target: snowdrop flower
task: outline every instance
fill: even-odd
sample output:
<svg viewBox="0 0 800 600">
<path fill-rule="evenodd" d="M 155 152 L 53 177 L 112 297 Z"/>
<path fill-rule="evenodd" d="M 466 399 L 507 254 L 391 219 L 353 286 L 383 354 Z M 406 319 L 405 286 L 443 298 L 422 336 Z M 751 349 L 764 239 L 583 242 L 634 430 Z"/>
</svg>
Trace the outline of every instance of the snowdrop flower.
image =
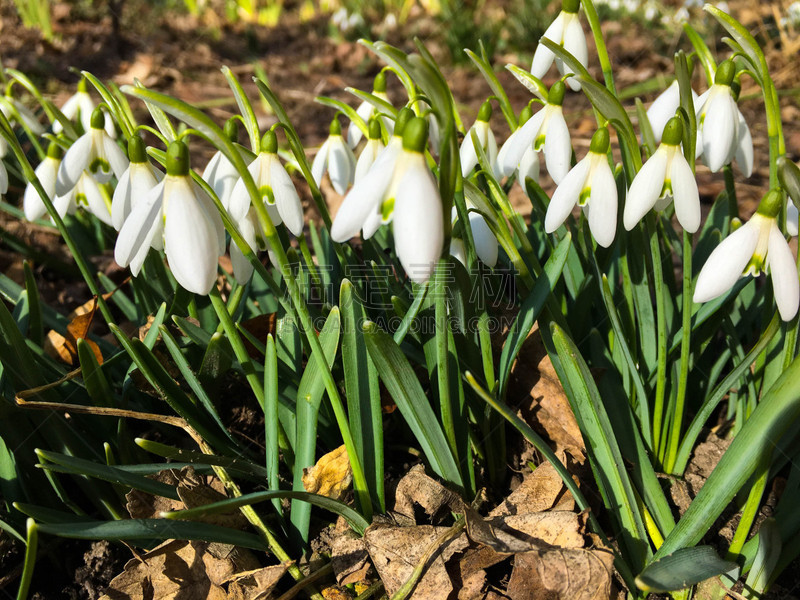
<svg viewBox="0 0 800 600">
<path fill-rule="evenodd" d="M 720 64 L 715 75 L 715 82 L 697 101 L 698 146 L 702 147 L 704 160 L 711 171 L 716 172 L 734 159 L 738 148 L 740 123 L 738 111 L 731 86 L 735 72 L 734 63 L 729 58 Z"/>
<path fill-rule="evenodd" d="M 95 107 L 93 100 L 87 90 L 87 86 L 86 79 L 84 78 L 79 81 L 76 93 L 65 102 L 61 109 L 62 114 L 69 120 L 81 122 L 84 132 L 89 131 L 91 124 L 91 120 Z M 104 123 L 103 127 L 108 135 L 113 138 L 117 137 L 113 121 L 110 114 L 104 110 Z M 63 131 L 63 126 L 60 121 L 56 120 L 53 123 L 53 131 L 58 134 Z"/>
<path fill-rule="evenodd" d="M 48 147 L 45 158 L 37 167 L 34 172 L 47 196 L 56 205 L 57 211 L 62 217 L 66 214 L 67 208 L 62 198 L 55 200 L 55 190 L 57 173 L 63 157 L 63 151 L 57 143 L 51 142 Z M 23 209 L 27 220 L 32 221 L 40 219 L 47 215 L 47 208 L 31 182 L 27 182 L 23 197 Z"/>
<path fill-rule="evenodd" d="M 661 145 L 635 176 L 627 196 L 627 202 L 624 210 L 623 221 L 626 230 L 630 230 L 654 207 L 658 210 L 664 210 L 674 198 L 676 216 L 680 224 L 687 232 L 694 233 L 699 228 L 701 217 L 699 193 L 694 173 L 681 152 L 681 144 L 683 128 L 680 118 L 672 117 L 666 125 Z"/>
<path fill-rule="evenodd" d="M 750 130 L 744 117 L 737 105 L 738 131 L 738 135 L 736 149 L 734 159 L 741 170 L 743 175 L 748 178 L 752 175 L 754 167 L 754 153 L 752 137 Z"/>
<path fill-rule="evenodd" d="M 562 0 L 562 9 L 554 21 L 547 29 L 542 37 L 548 39 L 561 46 L 570 53 L 585 67 L 588 63 L 588 51 L 585 37 L 578 16 L 580 0 Z M 540 79 L 545 75 L 554 60 L 560 73 L 564 76 L 574 73 L 560 59 L 555 57 L 554 53 L 541 43 L 537 47 L 532 61 L 531 72 L 534 76 Z M 572 91 L 577 91 L 581 88 L 580 84 L 573 76 L 566 80 Z"/>
<path fill-rule="evenodd" d="M 362 228 L 362 239 L 369 239 L 382 225 L 391 222 L 392 210 L 382 211 L 382 189 L 371 187 L 371 181 L 379 176 L 372 172 L 393 173 L 400 157 L 403 153 L 403 136 L 406 125 L 415 115 L 410 108 L 406 107 L 399 111 L 392 136 L 387 145 L 379 154 L 366 174 L 346 196 L 334 220 L 331 231 L 333 239 L 344 241 L 358 234 L 358 230 Z M 344 214 L 340 219 L 339 213 Z"/>
<path fill-rule="evenodd" d="M 146 196 L 149 191 L 163 178 L 163 174 L 148 161 L 144 143 L 138 134 L 134 134 L 128 141 L 128 154 L 130 162 L 129 166 L 122 175 L 112 197 L 111 218 L 112 224 L 117 231 L 121 230 L 122 225 L 136 203 Z"/>
<path fill-rule="evenodd" d="M 476 253 L 479 259 L 492 269 L 496 265 L 498 257 L 498 243 L 496 238 L 489 227 L 484 217 L 480 213 L 470 210 L 468 214 L 469 225 L 472 235 Z M 467 266 L 466 252 L 463 239 L 452 237 L 449 251 L 451 255 Z M 455 207 L 452 208 L 452 221 L 454 225 L 457 221 L 457 212 Z M 468 202 L 467 208 L 473 208 Z"/>
<path fill-rule="evenodd" d="M 749 221 L 731 234 L 714 250 L 705 263 L 698 277 L 692 301 L 700 303 L 712 300 L 727 292 L 742 275 L 758 276 L 762 270 L 770 273 L 775 298 L 779 313 L 784 321 L 790 321 L 797 312 L 800 301 L 800 282 L 792 253 L 776 221 L 783 204 L 782 193 L 776 189 L 767 193 L 762 200 L 757 211 Z"/>
<path fill-rule="evenodd" d="M 528 177 L 538 183 L 540 168 L 538 153 L 535 148 L 534 143 L 530 143 L 524 151 L 517 168 L 518 180 L 521 186 L 525 189 L 525 181 Z M 519 135 L 523 125 L 531 118 L 533 114 L 529 103 L 521 110 L 519 118 L 519 126 L 509 137 L 499 150 L 497 160 L 498 166 L 501 170 L 501 175 L 505 174 L 500 166 L 507 162 L 507 155 L 510 150 L 515 144 L 514 139 Z"/>
<path fill-rule="evenodd" d="M 242 236 L 249 247 L 254 251 L 262 251 L 267 250 L 271 261 L 275 263 L 274 254 L 270 249 L 266 239 L 263 235 L 262 231 L 255 208 L 251 206 L 244 218 L 236 222 L 237 226 Z M 236 243 L 231 239 L 229 250 L 234 276 L 240 284 L 246 283 L 251 277 L 254 270 L 253 266 Z"/>
<path fill-rule="evenodd" d="M 110 210 L 111 202 L 107 189 L 99 184 L 88 171 L 82 171 L 74 187 L 65 194 L 59 196 L 58 189 L 58 179 L 56 179 L 56 198 L 52 201 L 58 213 L 62 218 L 67 214 L 74 214 L 78 207 L 83 207 L 105 224 L 111 226 L 112 222 Z M 63 166 L 63 160 L 59 171 Z"/>
<path fill-rule="evenodd" d="M 130 265 L 132 275 L 137 276 L 151 246 L 157 249 L 164 248 L 172 272 L 179 284 L 190 292 L 202 295 L 208 294 L 216 281 L 218 258 L 224 253 L 225 231 L 220 217 L 211 199 L 191 178 L 189 171 L 188 149 L 182 141 L 175 141 L 169 144 L 167 155 L 167 174 L 143 199 L 136 203 L 121 229 L 115 248 L 115 261 L 123 267 Z"/>
<path fill-rule="evenodd" d="M 550 175 L 556 184 L 560 183 L 569 171 L 572 152 L 570 134 L 563 116 L 562 104 L 565 92 L 565 85 L 558 80 L 550 89 L 546 105 L 522 125 L 504 145 L 498 157 L 499 169 L 503 175 L 508 176 L 519 166 L 525 153 L 533 145 L 535 150 L 544 149 L 546 167 Z"/>
<path fill-rule="evenodd" d="M 664 129 L 668 121 L 674 117 L 680 105 L 680 93 L 678 80 L 676 79 L 658 96 L 647 110 L 647 116 L 653 132 L 656 143 L 661 142 Z M 697 106 L 698 98 L 697 94 L 692 90 L 692 95 L 693 107 Z"/>
<path fill-rule="evenodd" d="M 103 129 L 103 114 L 101 109 L 97 108 L 93 113 L 89 130 L 74 142 L 67 151 L 60 166 L 56 183 L 56 195 L 63 196 L 74 188 L 83 174 L 88 173 L 99 184 L 104 184 L 110 181 L 113 175 L 119 179 L 127 168 L 129 163 L 128 159 L 118 145 Z"/>
<path fill-rule="evenodd" d="M 492 113 L 491 103 L 487 99 L 480 108 L 476 121 L 467 132 L 460 147 L 460 158 L 462 170 L 462 175 L 465 179 L 479 163 L 478 157 L 473 140 L 473 130 L 477 138 L 477 142 L 486 154 L 494 177 L 498 179 L 502 176 L 497 163 L 498 150 L 496 140 L 489 123 Z"/>
<path fill-rule="evenodd" d="M 552 233 L 561 226 L 577 204 L 581 206 L 587 214 L 590 230 L 597 243 L 604 247 L 610 246 L 615 236 L 617 213 L 617 191 L 615 179 L 608 162 L 609 135 L 606 127 L 597 130 L 592 139 L 589 153 L 572 168 L 557 188 L 549 204 L 545 217 L 545 232 Z"/>
<path fill-rule="evenodd" d="M 239 173 L 222 151 L 218 150 L 212 157 L 203 172 L 202 179 L 208 183 L 215 193 L 224 207 L 229 210 L 231 194 L 236 183 L 239 178 Z M 224 134 L 239 150 L 240 148 L 236 142 L 238 138 L 238 125 L 236 119 L 231 118 L 225 123 Z M 245 161 L 249 163 L 249 158 L 245 157 L 245 152 L 240 152 Z"/>
<path fill-rule="evenodd" d="M 302 235 L 304 224 L 304 215 L 301 201 L 290 177 L 281 163 L 277 154 L 278 146 L 276 134 L 270 129 L 262 137 L 259 153 L 248 169 L 260 193 L 261 198 L 275 226 L 284 223 L 289 231 L 296 236 Z M 229 211 L 233 219 L 240 223 L 246 218 L 251 207 L 251 199 L 243 180 L 239 178 L 231 192 Z"/>
<path fill-rule="evenodd" d="M 357 161 L 354 178 L 354 183 L 358 183 L 367 173 L 381 152 L 385 147 L 381 139 L 381 129 L 379 120 L 373 118 L 369 122 L 369 133 L 368 140 L 361 152 Z"/>
<path fill-rule="evenodd" d="M 0 110 L 10 122 L 17 122 L 24 125 L 28 129 L 36 136 L 40 136 L 44 133 L 44 129 L 34 114 L 27 107 L 14 97 L 6 95 L 0 98 Z M 4 145 L 7 143 L 3 140 Z"/>
<path fill-rule="evenodd" d="M 317 153 L 312 164 L 312 175 L 317 185 L 320 185 L 323 176 L 327 169 L 334 191 L 343 196 L 354 179 L 356 160 L 351 149 L 345 142 L 341 134 L 341 126 L 337 117 L 331 122 L 329 136 Z"/>
<path fill-rule="evenodd" d="M 339 209 L 331 229 L 331 238 L 337 242 L 343 242 L 357 234 L 369 217 L 378 210 L 387 220 L 392 219 L 396 254 L 412 282 L 423 282 L 428 280 L 441 253 L 444 239 L 441 201 L 436 181 L 428 168 L 424 153 L 429 128 L 425 119 L 414 116 L 404 127 L 402 149 L 391 170 L 385 167 L 380 158 L 362 181 L 350 191 Z"/>
<path fill-rule="evenodd" d="M 376 76 L 374 80 L 372 94 L 382 100 L 389 102 L 388 96 L 386 92 L 386 78 L 385 74 L 382 70 Z M 363 132 L 355 123 L 351 122 L 348 128 L 347 140 L 350 147 L 354 149 L 363 137 Z M 365 100 L 357 108 L 356 112 L 367 124 L 376 112 L 375 106 Z M 383 114 L 380 119 L 390 136 L 393 130 L 393 120 Z"/>
<path fill-rule="evenodd" d="M 792 236 L 798 236 L 798 209 L 796 204 L 800 202 L 800 168 L 793 162 L 784 156 L 780 156 L 777 160 L 777 169 L 778 179 L 787 196 L 786 221 L 787 232 Z"/>
</svg>

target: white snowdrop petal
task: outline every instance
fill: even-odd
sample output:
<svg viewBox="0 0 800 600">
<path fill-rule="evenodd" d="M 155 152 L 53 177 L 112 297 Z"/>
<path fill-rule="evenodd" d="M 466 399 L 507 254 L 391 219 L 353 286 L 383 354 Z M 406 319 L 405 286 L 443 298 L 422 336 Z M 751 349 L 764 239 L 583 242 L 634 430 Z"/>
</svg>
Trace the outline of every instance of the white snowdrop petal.
<svg viewBox="0 0 800 600">
<path fill-rule="evenodd" d="M 774 221 L 770 228 L 766 263 L 769 269 L 773 285 L 774 295 L 782 320 L 790 321 L 797 313 L 800 302 L 800 281 L 795 261 L 791 251 L 787 243 Z"/>
<path fill-rule="evenodd" d="M 655 205 L 661 194 L 664 184 L 668 159 L 666 148 L 662 145 L 642 167 L 636 175 L 627 194 L 623 217 L 623 223 L 626 230 L 632 230 Z"/>
<path fill-rule="evenodd" d="M 354 176 L 354 183 L 357 183 L 364 178 L 382 150 L 383 150 L 384 146 L 380 140 L 369 140 L 361 152 L 356 163 L 356 168 Z"/>
<path fill-rule="evenodd" d="M 560 183 L 570 170 L 572 151 L 570 134 L 560 107 L 551 109 L 555 112 L 548 121 L 544 147 L 545 161 L 549 174 L 556 184 Z"/>
<path fill-rule="evenodd" d="M 339 136 L 331 138 L 331 144 L 328 161 L 328 173 L 335 191 L 343 196 L 348 187 L 353 181 L 355 166 L 355 159 L 350 148 L 346 145 L 341 137 Z"/>
<path fill-rule="evenodd" d="M 76 192 L 82 195 L 90 212 L 104 223 L 113 226 L 112 223 L 110 209 L 107 203 L 106 198 L 95 179 L 84 172 L 76 187 Z"/>
<path fill-rule="evenodd" d="M 396 253 L 404 269 L 411 280 L 420 283 L 428 280 L 441 253 L 444 240 L 443 231 L 443 218 L 440 199 L 436 183 L 424 162 L 423 156 L 419 156 L 406 172 L 399 184 L 393 218 L 393 227 Z"/>
<path fill-rule="evenodd" d="M 204 213 L 206 218 L 216 235 L 216 253 L 218 257 L 225 253 L 225 228 L 218 210 L 210 196 L 198 185 L 189 178 L 186 180 L 191 182 L 191 186 L 198 205 Z"/>
<path fill-rule="evenodd" d="M 162 219 L 162 209 L 164 186 L 163 182 L 156 186 L 142 199 L 133 208 L 121 228 L 116 242 L 114 254 L 115 260 L 120 266 L 125 267 L 129 265 L 144 246 L 145 252 L 149 249 L 152 240 L 147 238 L 152 236 L 154 223 Z M 134 275 L 139 274 L 137 269 Z"/>
<path fill-rule="evenodd" d="M 604 158 L 598 163 L 591 175 L 591 190 L 589 202 L 590 211 L 588 220 L 592 235 L 600 246 L 609 247 L 615 238 L 617 219 L 618 201 L 616 183 L 610 167 Z"/>
<path fill-rule="evenodd" d="M 555 57 L 554 53 L 539 41 L 533 57 L 531 69 L 531 74 L 540 79 L 546 74 Z M 564 24 L 564 13 L 559 11 L 559 14 L 546 30 L 542 37 L 550 40 L 558 44 L 562 43 Z"/>
<path fill-rule="evenodd" d="M 509 137 L 498 154 L 498 162 L 501 173 L 506 176 L 510 176 L 517 168 L 523 156 L 527 150 L 531 148 L 540 131 L 545 115 L 545 108 L 535 114 Z"/>
<path fill-rule="evenodd" d="M 363 137 L 363 132 L 353 121 L 349 125 L 347 135 L 347 143 L 351 148 L 355 148 Z M 373 105 L 367 101 L 363 101 L 356 110 L 356 113 L 368 124 L 370 118 L 374 111 Z"/>
<path fill-rule="evenodd" d="M 588 64 L 588 51 L 586 43 L 586 39 L 577 14 L 570 17 L 564 28 L 564 38 L 563 43 L 564 49 L 571 53 L 585 68 Z M 581 87 L 579 82 L 575 77 L 571 77 L 566 80 L 567 85 L 574 91 L 579 91 Z M 572 69 L 563 64 L 563 61 L 556 61 L 562 75 L 573 73 Z"/>
<path fill-rule="evenodd" d="M 83 172 L 89 165 L 92 142 L 91 134 L 87 133 L 82 136 L 75 141 L 65 154 L 58 171 L 56 186 L 56 194 L 60 196 L 65 194 L 74 188 Z"/>
<path fill-rule="evenodd" d="M 367 240 L 371 238 L 377 231 L 383 223 L 382 214 L 376 210 L 368 214 L 362 228 L 362 239 Z"/>
<path fill-rule="evenodd" d="M 449 250 L 449 254 L 460 262 L 466 267 L 466 255 L 465 248 L 464 244 L 462 240 L 457 238 L 451 238 Z"/>
<path fill-rule="evenodd" d="M 681 152 L 677 150 L 673 157 L 670 170 L 670 178 L 674 201 L 676 216 L 682 228 L 692 234 L 698 230 L 701 220 L 701 211 L 699 193 L 696 180 L 691 168 Z"/>
<path fill-rule="evenodd" d="M 271 163 L 271 183 L 277 209 L 283 222 L 291 233 L 297 237 L 303 234 L 304 222 L 304 214 L 301 200 L 290 177 L 281 163 L 277 158 Z"/>
<path fill-rule="evenodd" d="M 216 229 L 200 206 L 188 181 L 173 181 L 166 191 L 168 198 L 166 209 L 164 238 L 166 254 L 173 274 L 180 285 L 191 292 L 204 295 L 209 293 L 216 280 L 218 260 L 217 234 Z"/>
<path fill-rule="evenodd" d="M 130 167 L 121 176 L 115 189 L 112 197 L 111 218 L 113 227 L 119 232 L 132 207 L 132 187 L 130 177 Z M 132 162 L 131 167 L 134 167 Z"/>
<path fill-rule="evenodd" d="M 126 154 L 114 140 L 106 132 L 102 137 L 105 156 L 108 161 L 115 176 L 119 179 L 128 167 L 130 162 Z"/>
<path fill-rule="evenodd" d="M 736 130 L 738 126 L 738 120 L 735 103 L 729 94 L 719 93 L 709 99 L 709 107 L 704 119 L 703 152 L 704 160 L 711 171 L 716 172 L 729 161 L 735 148 L 736 141 Z"/>
<path fill-rule="evenodd" d="M 558 186 L 555 191 L 547 209 L 544 226 L 547 233 L 551 233 L 557 230 L 564 222 L 578 202 L 581 192 L 585 185 L 590 166 L 590 155 L 586 156 L 571 169 Z"/>
<path fill-rule="evenodd" d="M 311 170 L 313 178 L 318 187 L 320 185 L 328 163 L 328 156 L 331 144 L 329 137 L 319 149 L 313 160 Z"/>
<path fill-rule="evenodd" d="M 735 231 L 719 244 L 704 264 L 698 277 L 694 292 L 693 301 L 697 303 L 707 302 L 722 295 L 732 287 L 743 273 L 755 250 L 759 235 L 759 228 L 756 221 L 752 220 Z"/>
<path fill-rule="evenodd" d="M 797 208 L 790 199 L 787 204 L 787 211 L 786 224 L 787 232 L 792 236 L 796 237 L 800 228 L 798 225 L 799 218 L 799 213 Z"/>
<path fill-rule="evenodd" d="M 519 174 L 518 178 L 521 185 L 525 188 L 524 181 L 529 178 L 537 183 L 539 182 L 540 168 L 539 153 L 530 147 L 523 155 L 518 168 Z"/>
<path fill-rule="evenodd" d="M 104 126 L 103 128 L 107 135 L 112 139 L 116 139 L 116 131 L 113 119 L 109 113 L 105 110 L 103 111 L 104 119 Z"/>
<path fill-rule="evenodd" d="M 680 104 L 680 94 L 678 81 L 675 80 L 656 98 L 647 111 L 647 116 L 653 132 L 656 143 L 660 143 L 663 134 L 663 130 L 670 118 L 674 117 Z"/>
<path fill-rule="evenodd" d="M 473 139 L 472 133 L 475 129 L 474 126 L 468 130 L 461 144 L 459 153 L 462 173 L 462 177 L 466 178 L 478 164 L 478 158 Z M 477 142 L 480 144 L 480 139 L 476 131 Z"/>
<path fill-rule="evenodd" d="M 55 182 L 60 162 L 60 160 L 50 157 L 46 157 L 35 169 L 35 173 L 46 194 L 52 201 L 55 195 Z M 31 221 L 39 219 L 43 217 L 47 214 L 47 210 L 41 198 L 33 185 L 29 181 L 26 185 L 23 197 L 23 208 L 26 218 Z M 6 168 L 2 166 L 3 171 Z"/>
<path fill-rule="evenodd" d="M 740 111 L 737 108 L 738 118 L 738 140 L 735 155 L 735 159 L 738 165 L 745 177 L 749 177 L 752 175 L 754 166 L 754 153 L 752 137 L 751 133 L 746 121 Z"/>
<path fill-rule="evenodd" d="M 498 257 L 498 242 L 482 215 L 474 212 L 469 212 L 469 221 L 475 246 L 476 253 L 481 260 L 488 266 L 493 268 L 496 265 Z"/>
<path fill-rule="evenodd" d="M 337 242 L 343 242 L 357 235 L 372 213 L 377 213 L 391 181 L 393 173 L 391 169 L 386 165 L 383 153 L 373 167 L 361 181 L 351 189 L 344 199 L 334 219 L 331 229 L 331 238 Z"/>
<path fill-rule="evenodd" d="M 244 255 L 242 251 L 235 242 L 231 239 L 230 248 L 230 255 L 234 276 L 240 284 L 246 283 L 252 275 L 254 267 L 251 263 Z M 240 233 L 249 247 L 253 250 L 257 248 L 256 237 L 256 227 L 257 223 L 254 223 L 253 208 L 247 216 L 237 223 Z"/>
</svg>

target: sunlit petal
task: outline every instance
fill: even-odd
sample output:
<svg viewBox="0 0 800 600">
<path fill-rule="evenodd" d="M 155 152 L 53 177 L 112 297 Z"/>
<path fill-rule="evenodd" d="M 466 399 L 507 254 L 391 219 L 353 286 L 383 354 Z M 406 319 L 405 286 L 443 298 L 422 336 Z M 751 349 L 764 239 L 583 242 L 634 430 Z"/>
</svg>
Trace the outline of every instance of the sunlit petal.
<svg viewBox="0 0 800 600">
<path fill-rule="evenodd" d="M 693 297 L 693 301 L 697 303 L 706 302 L 722 295 L 732 287 L 743 273 L 755 250 L 760 232 L 755 217 L 735 231 L 719 244 L 711 254 L 702 268 L 697 280 Z"/>
<path fill-rule="evenodd" d="M 616 184 L 613 174 L 606 160 L 603 156 L 597 163 L 591 175 L 591 190 L 589 202 L 590 207 L 588 220 L 592 235 L 600 246 L 609 247 L 615 238 L 617 220 L 618 200 Z"/>
<path fill-rule="evenodd" d="M 569 171 L 570 167 L 572 152 L 570 133 L 564 119 L 561 107 L 550 107 L 554 113 L 548 120 L 544 147 L 545 161 L 549 174 L 556 184 L 560 183 Z"/>
<path fill-rule="evenodd" d="M 477 256 L 488 266 L 493 267 L 496 265 L 498 257 L 498 242 L 482 215 L 474 212 L 469 212 L 469 220 L 476 252 Z"/>
<path fill-rule="evenodd" d="M 578 202 L 581 192 L 584 188 L 591 163 L 589 154 L 574 166 L 563 179 L 556 189 L 548 207 L 545 217 L 545 232 L 551 233 L 557 230 L 564 222 Z"/>
<path fill-rule="evenodd" d="M 505 176 L 510 176 L 517 168 L 523 156 L 527 150 L 531 148 L 536 138 L 539 134 L 545 115 L 545 110 L 543 109 L 535 114 L 510 136 L 504 144 L 498 154 L 498 162 L 501 173 Z"/>
<path fill-rule="evenodd" d="M 280 161 L 276 158 L 271 165 L 271 185 L 277 209 L 284 224 L 293 235 L 298 236 L 302 234 L 304 226 L 304 215 L 301 200 L 291 179 Z"/>
<path fill-rule="evenodd" d="M 699 193 L 696 180 L 691 168 L 681 152 L 674 153 L 671 165 L 670 174 L 676 216 L 682 228 L 689 233 L 693 233 L 697 231 L 700 225 L 701 217 L 701 211 Z"/>
<path fill-rule="evenodd" d="M 769 269 L 773 285 L 773 289 L 776 302 L 782 320 L 789 321 L 796 315 L 800 301 L 800 281 L 795 261 L 789 246 L 774 221 L 770 229 L 766 263 Z"/>
<path fill-rule="evenodd" d="M 62 161 L 57 175 L 56 192 L 57 195 L 64 195 L 75 187 L 84 170 L 88 167 L 90 159 L 90 153 L 92 145 L 92 139 L 90 134 L 85 134 L 74 142 L 65 154 Z"/>
<path fill-rule="evenodd" d="M 628 192 L 623 215 L 623 223 L 626 230 L 632 230 L 655 205 L 661 194 L 664 184 L 668 159 L 666 148 L 662 145 L 642 167 L 636 175 Z"/>
<path fill-rule="evenodd" d="M 540 79 L 546 74 L 555 57 L 554 53 L 543 44 L 539 42 L 535 51 L 531 68 L 531 74 Z M 550 40 L 558 44 L 562 42 L 564 26 L 564 13 L 560 12 L 556 18 L 546 30 L 542 37 Z"/>
<path fill-rule="evenodd" d="M 121 228 L 116 242 L 114 254 L 116 262 L 123 267 L 131 265 L 131 271 L 136 277 L 151 245 L 154 236 L 159 228 L 159 223 L 162 219 L 162 212 L 164 185 L 163 181 L 157 185 L 143 198 L 136 204 Z"/>
<path fill-rule="evenodd" d="M 740 111 L 737 108 L 739 126 L 738 131 L 738 139 L 735 156 L 735 160 L 745 177 L 749 177 L 752 175 L 754 166 L 754 153 L 752 136 L 746 121 Z"/>
</svg>

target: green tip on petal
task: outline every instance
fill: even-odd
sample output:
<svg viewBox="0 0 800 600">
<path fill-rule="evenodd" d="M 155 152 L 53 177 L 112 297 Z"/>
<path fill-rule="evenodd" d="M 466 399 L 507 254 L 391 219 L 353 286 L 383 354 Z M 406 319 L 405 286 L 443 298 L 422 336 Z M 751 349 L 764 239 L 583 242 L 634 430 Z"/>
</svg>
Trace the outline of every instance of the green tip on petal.
<svg viewBox="0 0 800 600">
<path fill-rule="evenodd" d="M 578 12 L 580 5 L 580 0 L 562 0 L 562 11 L 568 13 L 572 13 L 574 14 Z"/>
<path fill-rule="evenodd" d="M 595 132 L 591 140 L 590 151 L 597 154 L 606 154 L 608 151 L 610 143 L 610 136 L 607 127 L 602 127 Z"/>
<path fill-rule="evenodd" d="M 181 141 L 177 140 L 170 143 L 168 147 L 166 164 L 167 174 L 174 176 L 185 176 L 189 174 L 189 157 L 187 145 Z"/>
<path fill-rule="evenodd" d="M 409 120 L 415 117 L 413 110 L 408 107 L 404 107 L 398 112 L 395 123 L 394 132 L 394 136 L 402 136 L 404 132 L 405 127 Z"/>
<path fill-rule="evenodd" d="M 796 205 L 800 202 L 800 168 L 793 162 L 784 156 L 777 158 L 777 173 L 780 184 Z"/>
<path fill-rule="evenodd" d="M 382 69 L 375 77 L 373 83 L 373 92 L 381 93 L 385 93 L 387 88 L 387 84 L 385 72 Z"/>
<path fill-rule="evenodd" d="M 376 140 L 381 139 L 381 130 L 380 121 L 374 118 L 369 120 L 369 128 L 368 135 L 369 139 Z"/>
<path fill-rule="evenodd" d="M 277 153 L 278 147 L 277 137 L 274 131 L 270 129 L 266 131 L 261 140 L 260 145 L 260 152 L 265 153 L 273 154 Z"/>
<path fill-rule="evenodd" d="M 784 197 L 782 191 L 778 189 L 772 189 L 763 197 L 756 212 L 763 216 L 771 218 L 776 218 L 780 212 L 784 204 Z"/>
<path fill-rule="evenodd" d="M 61 160 L 63 158 L 64 152 L 60 145 L 54 142 L 50 142 L 48 146 L 46 155 L 50 158 Z"/>
<path fill-rule="evenodd" d="M 338 119 L 339 118 L 335 116 L 330 125 L 329 132 L 330 136 L 341 136 L 341 125 Z"/>
<path fill-rule="evenodd" d="M 477 117 L 477 121 L 488 122 L 490 121 L 492 114 L 492 108 L 490 100 L 486 100 L 481 106 Z"/>
<path fill-rule="evenodd" d="M 528 103 L 521 111 L 519 117 L 519 125 L 520 127 L 530 119 L 533 115 L 533 111 L 532 106 Z"/>
<path fill-rule="evenodd" d="M 92 113 L 90 123 L 90 127 L 93 129 L 104 129 L 105 119 L 102 109 L 100 107 L 96 107 Z"/>
<path fill-rule="evenodd" d="M 552 105 L 562 105 L 563 101 L 566 91 L 566 87 L 564 83 L 559 80 L 554 83 L 549 90 L 547 102 Z"/>
<path fill-rule="evenodd" d="M 147 156 L 144 142 L 138 134 L 134 134 L 127 140 L 128 154 L 131 163 L 147 163 Z"/>
<path fill-rule="evenodd" d="M 735 65 L 731 59 L 726 59 L 719 65 L 715 74 L 714 84 L 731 86 L 735 75 Z"/>
<path fill-rule="evenodd" d="M 236 118 L 231 118 L 226 121 L 224 128 L 224 133 L 227 139 L 233 142 L 237 142 L 239 133 L 238 129 L 238 122 Z"/>
<path fill-rule="evenodd" d="M 662 136 L 662 143 L 673 146 L 677 146 L 682 143 L 683 127 L 681 119 L 677 117 L 672 117 L 665 126 Z"/>
<path fill-rule="evenodd" d="M 423 153 L 424 151 L 428 137 L 428 125 L 425 119 L 418 117 L 413 117 L 405 126 L 403 136 L 403 148 L 408 151 Z"/>
</svg>

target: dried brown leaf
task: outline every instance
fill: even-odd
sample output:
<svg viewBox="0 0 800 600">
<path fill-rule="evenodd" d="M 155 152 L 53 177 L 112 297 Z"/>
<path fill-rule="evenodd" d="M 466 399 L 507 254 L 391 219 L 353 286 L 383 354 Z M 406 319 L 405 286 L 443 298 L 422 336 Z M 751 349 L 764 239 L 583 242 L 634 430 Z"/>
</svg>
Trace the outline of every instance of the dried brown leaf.
<svg viewBox="0 0 800 600">
<path fill-rule="evenodd" d="M 508 595 L 516 600 L 608 600 L 611 596 L 611 584 L 613 573 L 613 553 L 604 549 L 566 549 L 556 548 L 517 554 L 514 561 L 514 566 L 507 590 Z"/>
<path fill-rule="evenodd" d="M 352 473 L 346 447 L 343 445 L 322 456 L 313 467 L 303 469 L 302 483 L 307 492 L 326 496 L 336 500 L 341 500 L 352 482 Z"/>
<path fill-rule="evenodd" d="M 408 527 L 381 525 L 373 525 L 367 529 L 364 539 L 372 561 L 386 589 L 386 593 L 390 596 L 408 580 L 420 560 L 429 548 L 448 528 L 425 525 Z M 444 563 L 455 553 L 465 550 L 469 541 L 462 535 L 448 541 L 428 564 L 424 573 L 414 589 L 413 597 L 434 600 L 447 598 L 454 589 L 451 580 Z"/>
<path fill-rule="evenodd" d="M 337 536 L 331 541 L 331 561 L 338 585 L 346 585 L 362 581 L 370 567 L 368 560 L 369 556 L 364 540 L 348 529 Z"/>
<path fill-rule="evenodd" d="M 228 583 L 228 600 L 265 600 L 270 597 L 272 591 L 286 572 L 290 563 L 285 563 L 237 573 L 229 577 L 224 583 Z"/>
<path fill-rule="evenodd" d="M 396 489 L 394 511 L 396 519 L 402 524 L 411 525 L 416 524 L 414 518 L 414 504 L 420 505 L 430 517 L 432 523 L 436 523 L 440 516 L 451 512 L 464 513 L 464 503 L 458 496 L 424 473 L 424 468 L 418 466 L 411 469 L 399 482 Z"/>
<path fill-rule="evenodd" d="M 557 504 L 560 510 L 570 510 L 575 506 L 571 495 L 566 489 L 561 478 L 550 463 L 544 462 L 533 471 L 529 473 L 518 487 L 501 503 L 489 513 L 490 517 L 542 511 L 553 509 Z"/>
</svg>

